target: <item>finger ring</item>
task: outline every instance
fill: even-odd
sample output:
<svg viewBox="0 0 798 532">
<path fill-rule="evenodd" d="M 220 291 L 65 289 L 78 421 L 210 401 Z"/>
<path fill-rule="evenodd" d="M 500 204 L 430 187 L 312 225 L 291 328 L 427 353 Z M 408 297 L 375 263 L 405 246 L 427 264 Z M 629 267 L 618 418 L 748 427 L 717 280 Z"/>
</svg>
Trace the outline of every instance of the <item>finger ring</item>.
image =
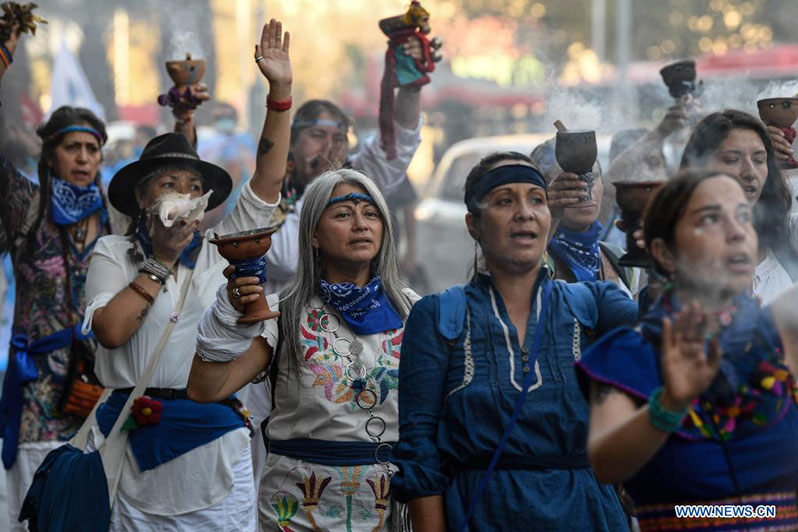
<svg viewBox="0 0 798 532">
<path fill-rule="evenodd" d="M 241 295 L 240 291 L 238 287 L 234 287 L 232 292 L 234 297 L 235 298 L 237 299 L 241 297 Z"/>
<path fill-rule="evenodd" d="M 264 60 L 264 55 L 263 57 L 262 55 L 255 58 L 255 62 L 258 63 Z"/>
</svg>

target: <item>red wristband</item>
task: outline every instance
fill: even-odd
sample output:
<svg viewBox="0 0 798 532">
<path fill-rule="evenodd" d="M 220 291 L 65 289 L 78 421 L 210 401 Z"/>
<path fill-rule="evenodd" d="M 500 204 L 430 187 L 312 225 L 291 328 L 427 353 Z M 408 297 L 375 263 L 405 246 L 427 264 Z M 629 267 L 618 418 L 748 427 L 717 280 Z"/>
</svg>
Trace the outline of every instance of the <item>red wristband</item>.
<svg viewBox="0 0 798 532">
<path fill-rule="evenodd" d="M 289 97 L 287 100 L 281 101 L 277 101 L 267 98 L 267 109 L 276 111 L 280 112 L 289 110 L 292 105 L 292 98 Z"/>
</svg>

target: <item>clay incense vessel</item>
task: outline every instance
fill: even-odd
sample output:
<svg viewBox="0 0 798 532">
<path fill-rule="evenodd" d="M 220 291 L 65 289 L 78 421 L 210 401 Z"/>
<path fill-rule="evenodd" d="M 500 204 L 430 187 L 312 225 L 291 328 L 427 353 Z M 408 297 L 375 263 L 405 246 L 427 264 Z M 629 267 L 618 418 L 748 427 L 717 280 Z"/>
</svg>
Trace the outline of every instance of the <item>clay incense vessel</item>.
<svg viewBox="0 0 798 532">
<path fill-rule="evenodd" d="M 555 155 L 558 163 L 563 171 L 581 175 L 591 172 L 597 157 L 597 148 L 595 131 L 581 130 L 569 130 L 565 131 L 558 131 L 556 135 Z"/>
<path fill-rule="evenodd" d="M 186 53 L 186 60 L 175 60 L 166 62 L 167 73 L 174 83 L 178 90 L 183 91 L 188 87 L 193 86 L 199 83 L 204 75 L 206 67 L 206 63 L 204 59 L 192 59 L 190 53 Z"/>
<path fill-rule="evenodd" d="M 625 182 L 614 183 L 616 190 L 616 201 L 621 211 L 621 221 L 626 229 L 626 245 L 627 253 L 619 259 L 619 265 L 626 267 L 633 267 L 648 268 L 653 267 L 653 262 L 644 249 L 639 248 L 633 234 L 640 226 L 644 210 L 650 198 L 659 187 L 663 185 L 664 181 L 651 181 L 649 182 Z"/>
<path fill-rule="evenodd" d="M 784 129 L 792 127 L 798 117 L 798 98 L 786 97 L 780 98 L 771 98 L 758 100 L 757 105 L 760 117 L 765 124 Z"/>
<path fill-rule="evenodd" d="M 696 64 L 693 59 L 675 62 L 668 65 L 661 69 L 660 72 L 664 82 L 668 88 L 671 96 L 678 99 L 688 93 L 692 93 L 695 89 L 696 73 Z"/>
<path fill-rule="evenodd" d="M 249 260 L 255 260 L 263 256 L 271 246 L 271 236 L 278 228 L 262 228 L 220 236 L 216 235 L 210 242 L 218 247 L 219 254 L 231 263 Z M 281 313 L 271 311 L 263 293 L 261 293 L 260 298 L 254 302 L 245 305 L 244 315 L 237 320 L 240 323 L 252 323 L 277 318 Z"/>
</svg>

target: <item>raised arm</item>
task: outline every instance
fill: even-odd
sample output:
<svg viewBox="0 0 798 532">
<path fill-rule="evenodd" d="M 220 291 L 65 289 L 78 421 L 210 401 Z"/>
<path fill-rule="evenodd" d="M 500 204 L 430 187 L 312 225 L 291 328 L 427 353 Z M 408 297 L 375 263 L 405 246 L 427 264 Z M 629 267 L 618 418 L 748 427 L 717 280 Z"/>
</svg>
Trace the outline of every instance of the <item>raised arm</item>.
<svg viewBox="0 0 798 532">
<path fill-rule="evenodd" d="M 256 159 L 256 168 L 250 184 L 256 195 L 266 202 L 275 203 L 279 199 L 282 182 L 285 176 L 290 140 L 290 117 L 292 74 L 289 54 L 290 36 L 288 32 L 282 33 L 282 23 L 273 19 L 263 27 L 260 44 L 255 46 L 255 60 L 261 72 L 269 83 L 269 94 L 267 100 L 267 112 L 261 136 L 258 143 Z"/>
</svg>

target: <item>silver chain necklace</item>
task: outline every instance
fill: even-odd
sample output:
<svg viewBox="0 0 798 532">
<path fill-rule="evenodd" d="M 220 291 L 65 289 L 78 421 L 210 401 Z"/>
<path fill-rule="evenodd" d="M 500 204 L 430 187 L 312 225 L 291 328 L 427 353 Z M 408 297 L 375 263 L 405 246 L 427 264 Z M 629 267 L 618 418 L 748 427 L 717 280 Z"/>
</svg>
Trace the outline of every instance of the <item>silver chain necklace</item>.
<svg viewBox="0 0 798 532">
<path fill-rule="evenodd" d="M 342 320 L 336 315 L 328 312 L 323 306 L 311 309 L 319 311 L 318 322 L 322 331 L 333 335 L 335 339 L 332 344 L 333 355 L 347 360 L 343 376 L 349 380 L 349 385 L 355 394 L 355 402 L 358 407 L 368 412 L 370 418 L 366 421 L 365 428 L 367 435 L 377 443 L 374 453 L 375 462 L 383 466 L 390 478 L 393 474 L 390 464 L 390 457 L 393 446 L 389 443 L 382 441 L 382 437 L 387 429 L 387 423 L 379 414 L 375 414 L 374 409 L 377 405 L 378 399 L 376 392 L 366 386 L 368 381 L 367 377 L 370 371 L 359 357 L 364 351 L 364 343 L 351 331 L 352 339 L 338 335 Z"/>
</svg>

